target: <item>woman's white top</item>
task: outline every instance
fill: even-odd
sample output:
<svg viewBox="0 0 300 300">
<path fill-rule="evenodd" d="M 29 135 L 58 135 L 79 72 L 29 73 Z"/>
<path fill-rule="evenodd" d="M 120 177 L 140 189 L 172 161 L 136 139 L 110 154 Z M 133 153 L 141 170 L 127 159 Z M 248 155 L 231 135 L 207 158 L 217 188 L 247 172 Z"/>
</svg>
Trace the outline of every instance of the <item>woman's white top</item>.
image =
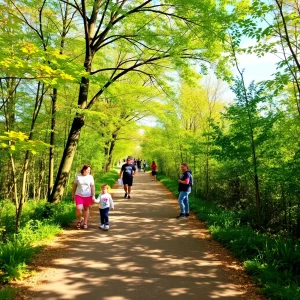
<svg viewBox="0 0 300 300">
<path fill-rule="evenodd" d="M 77 174 L 75 177 L 74 184 L 77 184 L 77 188 L 76 189 L 75 194 L 85 197 L 93 196 L 92 195 L 91 186 L 95 185 L 94 184 L 94 179 L 92 175 L 87 175 Z"/>
</svg>

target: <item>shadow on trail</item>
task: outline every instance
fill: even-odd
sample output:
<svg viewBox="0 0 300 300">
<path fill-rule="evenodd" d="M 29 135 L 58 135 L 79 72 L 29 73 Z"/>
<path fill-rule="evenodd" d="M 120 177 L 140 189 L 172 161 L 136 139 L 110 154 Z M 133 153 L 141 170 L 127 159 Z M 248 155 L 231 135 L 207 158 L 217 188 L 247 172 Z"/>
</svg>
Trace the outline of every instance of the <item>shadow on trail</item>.
<svg viewBox="0 0 300 300">
<path fill-rule="evenodd" d="M 240 299 L 245 297 L 244 291 L 230 281 L 227 274 L 220 266 L 220 262 L 212 258 L 207 247 L 207 240 L 199 238 L 198 229 L 186 219 L 176 221 L 175 216 L 178 212 L 176 205 L 176 200 L 160 183 L 152 182 L 149 174 L 141 173 L 136 177 L 132 193 L 132 199 L 123 199 L 124 192 L 121 187 L 112 191 L 116 209 L 110 213 L 110 230 L 106 232 L 98 230 L 98 207 L 94 204 L 92 220 L 88 230 L 79 232 L 74 230 L 73 241 L 63 240 L 60 244 L 63 250 L 60 254 L 50 261 L 50 276 L 45 272 L 43 282 L 39 282 L 37 289 L 28 288 L 33 299 L 89 299 L 114 300 L 171 299 Z"/>
</svg>

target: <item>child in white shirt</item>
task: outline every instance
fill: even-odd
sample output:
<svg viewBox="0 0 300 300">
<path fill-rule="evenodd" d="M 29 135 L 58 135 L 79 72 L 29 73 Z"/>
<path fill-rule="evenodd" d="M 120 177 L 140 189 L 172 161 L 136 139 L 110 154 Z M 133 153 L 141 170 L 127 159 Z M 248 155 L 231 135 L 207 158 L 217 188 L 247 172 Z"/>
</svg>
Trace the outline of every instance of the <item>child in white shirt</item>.
<svg viewBox="0 0 300 300">
<path fill-rule="evenodd" d="M 101 224 L 99 227 L 101 229 L 105 230 L 109 230 L 109 216 L 108 218 L 109 210 L 110 208 L 114 209 L 114 205 L 113 200 L 111 196 L 108 192 L 108 186 L 107 184 L 103 184 L 101 187 L 101 193 L 95 201 L 97 203 L 99 203 L 100 220 Z"/>
</svg>

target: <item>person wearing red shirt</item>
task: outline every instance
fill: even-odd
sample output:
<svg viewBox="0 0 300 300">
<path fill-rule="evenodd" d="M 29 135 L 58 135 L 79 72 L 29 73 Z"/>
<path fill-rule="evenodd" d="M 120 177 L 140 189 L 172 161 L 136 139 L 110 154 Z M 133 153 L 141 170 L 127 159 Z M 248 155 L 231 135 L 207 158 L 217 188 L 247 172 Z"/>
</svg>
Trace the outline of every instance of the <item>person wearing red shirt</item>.
<svg viewBox="0 0 300 300">
<path fill-rule="evenodd" d="M 156 165 L 155 161 L 152 161 L 151 165 L 150 165 L 152 177 L 153 182 L 154 181 L 156 181 L 156 177 L 158 168 L 157 163 Z"/>
</svg>

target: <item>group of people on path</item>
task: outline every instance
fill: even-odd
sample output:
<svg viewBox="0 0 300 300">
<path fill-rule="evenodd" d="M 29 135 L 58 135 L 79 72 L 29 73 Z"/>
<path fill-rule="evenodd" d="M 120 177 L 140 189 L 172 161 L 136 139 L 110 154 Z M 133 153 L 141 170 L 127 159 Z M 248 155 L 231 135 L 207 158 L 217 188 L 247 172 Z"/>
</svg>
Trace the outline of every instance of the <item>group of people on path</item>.
<svg viewBox="0 0 300 300">
<path fill-rule="evenodd" d="M 146 171 L 147 164 L 146 160 L 143 160 L 139 158 L 135 159 L 137 158 L 131 158 L 131 162 L 136 168 L 138 172 L 141 172 L 143 170 L 145 173 Z M 118 166 L 121 166 L 121 162 L 119 159 L 118 164 Z M 126 163 L 127 161 L 127 159 L 124 159 L 123 162 Z"/>
<path fill-rule="evenodd" d="M 91 165 L 84 165 L 81 169 L 79 174 L 76 175 L 73 183 L 72 194 L 72 198 L 75 202 L 76 206 L 77 224 L 77 229 L 81 228 L 86 229 L 88 228 L 89 208 L 94 202 L 99 203 L 100 223 L 99 228 L 103 230 L 109 230 L 109 210 L 114 208 L 114 203 L 112 197 L 108 192 L 108 185 L 104 183 L 101 187 L 101 192 L 97 198 L 95 198 L 95 186 L 94 179 L 91 173 Z M 182 173 L 178 181 L 178 188 L 179 194 L 178 201 L 180 209 L 180 214 L 176 217 L 177 219 L 189 217 L 189 202 L 188 197 L 191 191 L 193 183 L 193 178 L 187 163 L 182 163 L 181 166 Z M 136 170 L 136 166 L 132 163 L 133 161 L 132 157 L 127 157 L 126 161 L 122 166 L 119 175 L 119 179 L 122 179 L 124 190 L 125 191 L 124 198 L 131 199 L 130 195 Z M 156 181 L 156 177 L 159 166 L 152 160 L 151 169 L 152 180 Z"/>
</svg>

